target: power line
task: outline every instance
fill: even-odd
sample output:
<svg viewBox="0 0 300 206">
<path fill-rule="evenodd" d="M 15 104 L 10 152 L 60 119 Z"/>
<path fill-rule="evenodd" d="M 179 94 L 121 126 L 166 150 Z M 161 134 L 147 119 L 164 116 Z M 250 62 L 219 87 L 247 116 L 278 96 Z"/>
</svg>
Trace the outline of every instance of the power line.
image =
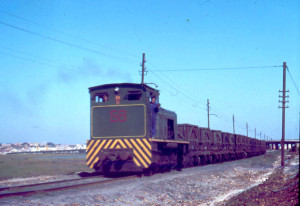
<svg viewBox="0 0 300 206">
<path fill-rule="evenodd" d="M 41 24 L 16 15 L 12 14 L 2 10 L 0 10 L 0 12 L 12 17 L 23 20 L 23 21 L 28 22 L 30 23 L 38 26 L 49 30 L 52 31 L 63 34 L 63 35 L 71 37 L 75 39 L 84 41 L 91 44 L 94 44 L 101 47 L 112 50 L 113 51 L 127 55 L 132 57 L 139 58 L 138 56 L 131 54 L 127 52 L 117 50 L 113 48 L 103 45 L 97 43 L 93 41 L 88 40 L 84 38 L 75 36 L 76 35 L 71 34 L 61 31 L 57 30 Z"/>
<path fill-rule="evenodd" d="M 283 67 L 281 66 L 257 66 L 253 67 L 233 67 L 217 68 L 209 68 L 193 69 L 167 69 L 155 70 L 152 71 L 156 72 L 175 72 L 180 71 L 178 72 L 183 71 L 208 71 L 225 70 L 242 70 L 253 69 L 270 68 Z"/>
<path fill-rule="evenodd" d="M 32 62 L 38 64 L 39 64 L 50 67 L 54 67 L 55 66 L 45 63 L 30 59 L 16 56 L 11 54 L 5 53 L 0 51 L 1 56 L 2 55 L 11 57 L 16 58 L 27 61 Z"/>
<path fill-rule="evenodd" d="M 199 101 L 194 98 L 190 97 L 187 97 L 188 92 L 187 94 L 186 92 L 182 93 L 182 92 L 178 86 L 178 83 L 176 83 L 169 78 L 170 77 L 166 75 L 162 75 L 165 76 L 162 78 L 164 79 L 160 78 L 160 75 L 164 73 L 159 73 L 161 74 L 157 76 L 156 71 L 158 71 L 159 70 L 151 70 L 150 72 L 156 76 L 156 77 L 164 81 L 170 87 L 182 95 L 183 93 L 184 95 L 184 96 L 193 101 Z M 224 122 L 231 123 L 232 123 L 232 120 L 229 119 L 227 115 L 223 114 L 223 112 L 218 111 L 218 110 L 212 103 L 212 106 L 216 112 L 214 113 L 218 114 L 219 118 L 221 118 Z M 244 68 L 242 69 L 251 68 L 262 68 L 260 67 L 236 67 L 233 69 Z M 237 126 L 237 127 L 241 129 L 245 129 L 244 125 L 242 128 L 239 123 L 238 121 Z M 168 81 L 172 82 L 172 85 L 168 84 L 165 80 L 170 80 Z M 230 68 L 215 68 L 216 70 L 219 69 L 232 69 Z M 278 67 L 276 66 L 263 66 L 266 67 L 273 67 L 271 68 Z M 149 62 L 147 63 L 149 63 L 153 65 L 153 66 L 157 68 L 153 63 Z M 277 66 L 279 67 L 281 67 L 281 66 Z M 160 69 L 159 71 L 161 71 Z"/>
<path fill-rule="evenodd" d="M 182 92 L 170 84 L 164 80 L 158 75 L 153 72 L 152 70 L 147 70 L 154 75 L 168 86 L 176 91 L 177 91 L 178 94 L 180 94 L 190 100 L 197 103 L 198 101 L 195 99 L 187 95 L 183 92 Z"/>
<path fill-rule="evenodd" d="M 69 46 L 75 48 L 83 50 L 94 53 L 103 55 L 104 56 L 111 58 L 116 58 L 115 56 L 106 54 L 102 52 L 95 50 L 84 47 L 76 44 L 64 41 L 54 38 L 40 34 L 36 32 L 31 31 L 17 26 L 0 21 L 0 24 L 4 25 L 11 28 L 21 31 L 37 36 L 41 38 L 47 39 L 61 44 Z M 136 63 L 132 61 L 127 59 L 126 61 L 134 64 Z M 123 57 L 123 61 L 125 60 Z"/>
<path fill-rule="evenodd" d="M 300 91 L 293 78 L 287 66 L 287 70 L 292 81 L 297 91 L 298 95 L 299 97 L 300 95 Z"/>
<path fill-rule="evenodd" d="M 14 49 L 10 48 L 0 45 L 0 48 L 2 48 L 16 52 L 30 57 L 33 58 L 41 59 L 42 60 L 53 63 L 54 62 L 55 62 L 64 66 L 72 67 L 76 67 L 77 66 L 73 65 L 66 64 L 62 62 L 51 59 L 44 57 L 38 56 L 28 53 Z M 25 59 L 21 57 L 15 56 L 10 54 L 6 54 L 9 55 L 13 57 L 25 60 L 29 60 L 27 59 Z"/>
<path fill-rule="evenodd" d="M 18 56 L 17 56 L 3 52 L 0 51 L 0 55 L 8 56 L 11 57 L 23 60 L 30 62 L 31 62 L 42 65 L 54 68 L 58 68 L 53 64 L 50 64 L 43 62 L 38 61 L 31 59 L 26 58 Z M 71 65 L 61 64 L 67 66 L 70 68 L 63 68 L 65 69 L 77 72 L 80 73 L 84 73 L 86 74 L 93 75 L 94 77 L 95 73 L 83 70 L 79 70 L 74 68 L 76 67 Z"/>
<path fill-rule="evenodd" d="M 196 110 L 200 112 L 203 110 L 196 109 L 194 105 L 191 103 L 190 105 L 187 101 L 187 99 L 192 100 L 193 102 L 195 101 L 180 91 L 178 91 L 175 87 L 171 85 L 162 78 L 156 74 L 152 72 L 150 71 L 152 70 L 148 70 L 149 72 L 153 74 L 156 78 L 157 79 L 161 80 L 162 83 L 170 88 L 171 88 L 177 91 L 176 95 L 172 95 L 171 93 L 171 96 L 177 96 L 177 94 L 178 94 L 182 95 L 186 97 L 184 102 L 183 100 L 182 102 L 182 99 L 176 97 L 175 99 L 175 101 L 177 101 L 183 108 L 188 107 L 194 110 Z M 164 91 L 168 91 L 170 89 L 164 89 Z M 205 110 L 204 108 L 203 111 Z"/>
<path fill-rule="evenodd" d="M 185 89 L 184 89 L 181 87 L 179 87 L 178 82 L 174 82 L 171 77 L 170 79 L 169 76 L 170 75 L 164 75 L 163 73 L 159 74 L 163 76 L 163 81 L 164 81 L 168 80 L 172 85 L 176 85 L 176 88 L 175 88 L 172 86 L 174 90 L 178 93 L 178 92 L 183 93 L 188 96 L 190 97 L 188 98 L 193 100 L 191 101 L 194 101 L 197 106 L 198 103 L 202 103 L 205 104 L 205 101 L 204 100 L 199 98 L 199 96 L 195 96 L 195 93 L 191 93 L 189 90 Z M 148 63 L 157 68 L 158 67 L 154 65 L 154 64 L 149 61 L 148 62 Z M 153 69 L 152 71 L 151 69 L 152 73 L 154 73 Z M 155 74 L 154 74 L 154 75 L 158 76 Z M 177 95 L 172 95 L 175 96 Z"/>
<path fill-rule="evenodd" d="M 99 54 L 106 56 L 107 55 L 103 53 L 98 51 L 94 50 L 79 46 L 78 45 L 63 41 L 47 36 L 34 32 L 31 31 L 20 27 L 5 23 L 5 22 L 0 21 L 0 24 L 16 29 L 33 35 L 50 40 L 63 44 L 69 46 L 79 49 L 85 50 L 91 52 Z"/>
<path fill-rule="evenodd" d="M 154 73 L 158 72 L 162 72 L 177 71 L 208 71 L 225 70 L 244 70 L 248 69 L 254 70 L 252 69 L 270 68 L 280 68 L 283 66 L 277 66 L 273 65 L 275 66 L 263 66 L 243 67 L 235 67 L 217 68 L 212 68 L 192 69 L 183 69 L 165 70 L 152 70 L 150 71 L 158 77 L 159 76 Z M 230 122 L 231 124 L 231 120 L 229 120 L 228 116 L 223 114 L 222 113 L 217 111 L 216 113 L 219 115 L 220 114 L 221 114 L 220 117 L 224 121 L 229 123 Z M 241 129 L 245 129 L 245 127 L 239 125 L 241 124 L 237 123 L 237 127 Z M 212 105 L 215 110 L 217 110 L 215 106 Z M 177 86 L 176 84 L 176 88 L 178 88 Z M 175 89 L 175 87 L 172 88 Z M 178 89 L 175 90 L 178 91 Z M 168 79 L 167 77 L 166 79 Z M 223 119 L 222 117 L 223 115 Z"/>
</svg>

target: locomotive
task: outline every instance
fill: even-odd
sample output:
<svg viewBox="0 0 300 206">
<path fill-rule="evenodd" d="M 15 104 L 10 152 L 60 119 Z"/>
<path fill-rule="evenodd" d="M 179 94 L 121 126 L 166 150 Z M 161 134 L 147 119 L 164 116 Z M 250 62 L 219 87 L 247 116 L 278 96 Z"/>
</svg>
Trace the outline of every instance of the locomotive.
<svg viewBox="0 0 300 206">
<path fill-rule="evenodd" d="M 178 169 L 211 163 L 239 159 L 264 154 L 266 151 L 266 142 L 241 135 L 228 133 L 217 130 L 212 130 L 189 124 L 177 124 L 177 117 L 176 113 L 160 107 L 154 117 L 151 113 L 151 97 L 155 97 L 158 104 L 159 102 L 159 91 L 145 84 L 124 83 L 101 85 L 89 88 L 90 98 L 90 138 L 87 142 L 87 151 L 86 160 L 87 166 L 95 170 L 106 174 L 126 172 L 152 172 L 169 170 L 174 168 Z M 155 135 L 151 133 L 153 118 L 156 118 L 155 125 Z"/>
</svg>

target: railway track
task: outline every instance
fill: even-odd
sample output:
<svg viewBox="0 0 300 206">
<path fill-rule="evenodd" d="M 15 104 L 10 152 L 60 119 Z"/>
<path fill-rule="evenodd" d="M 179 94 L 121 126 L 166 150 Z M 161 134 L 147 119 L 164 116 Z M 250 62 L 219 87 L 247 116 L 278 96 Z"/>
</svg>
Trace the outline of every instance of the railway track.
<svg viewBox="0 0 300 206">
<path fill-rule="evenodd" d="M 87 178 L 83 178 L 64 180 L 49 182 L 40 183 L 27 185 L 23 185 L 1 188 L 0 189 L 0 198 L 12 197 L 21 196 L 30 196 L 32 195 L 56 191 L 71 189 L 80 187 L 110 183 L 116 182 L 122 180 L 136 179 L 139 176 L 133 175 L 131 176 L 120 177 L 114 178 L 107 178 L 99 180 L 99 178 L 93 177 Z"/>
</svg>

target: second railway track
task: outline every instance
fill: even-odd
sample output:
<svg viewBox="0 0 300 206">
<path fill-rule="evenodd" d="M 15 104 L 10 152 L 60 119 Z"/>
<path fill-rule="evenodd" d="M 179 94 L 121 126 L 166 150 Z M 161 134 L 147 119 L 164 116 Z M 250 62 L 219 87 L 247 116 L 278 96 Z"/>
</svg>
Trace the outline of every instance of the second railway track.
<svg viewBox="0 0 300 206">
<path fill-rule="evenodd" d="M 91 177 L 93 178 L 84 178 L 72 179 L 41 183 L 25 185 L 14 186 L 10 187 L 0 188 L 0 198 L 12 197 L 21 196 L 30 196 L 35 194 L 44 193 L 69 189 L 100 184 L 111 183 L 122 180 L 126 180 L 133 179 L 137 178 L 136 174 L 131 176 L 120 177 L 114 178 L 104 178 L 99 180 L 99 178 Z"/>
</svg>

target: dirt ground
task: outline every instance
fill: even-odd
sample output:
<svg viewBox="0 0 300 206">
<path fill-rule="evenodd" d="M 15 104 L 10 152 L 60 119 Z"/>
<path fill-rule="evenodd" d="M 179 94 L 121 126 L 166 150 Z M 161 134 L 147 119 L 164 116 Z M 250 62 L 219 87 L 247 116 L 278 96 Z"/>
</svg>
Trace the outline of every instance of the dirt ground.
<svg viewBox="0 0 300 206">
<path fill-rule="evenodd" d="M 286 168 L 277 168 L 269 177 L 266 181 L 261 184 L 242 193 L 234 197 L 227 201 L 224 201 L 221 205 L 235 206 L 246 205 L 257 205 L 272 206 L 276 205 L 289 206 L 299 205 L 299 165 L 297 162 L 297 158 L 299 163 L 299 150 L 295 153 L 290 153 L 286 162 L 287 163 Z"/>
<path fill-rule="evenodd" d="M 298 198 L 299 172 L 299 154 L 286 154 L 286 166 L 283 170 L 280 166 L 280 151 L 272 151 L 264 155 L 246 159 L 204 166 L 184 169 L 180 172 L 176 171 L 130 180 L 126 180 L 115 183 L 98 186 L 94 186 L 44 194 L 35 195 L 30 197 L 8 198 L 0 199 L 0 205 L 134 205 L 163 205 L 235 205 L 297 205 Z"/>
</svg>

